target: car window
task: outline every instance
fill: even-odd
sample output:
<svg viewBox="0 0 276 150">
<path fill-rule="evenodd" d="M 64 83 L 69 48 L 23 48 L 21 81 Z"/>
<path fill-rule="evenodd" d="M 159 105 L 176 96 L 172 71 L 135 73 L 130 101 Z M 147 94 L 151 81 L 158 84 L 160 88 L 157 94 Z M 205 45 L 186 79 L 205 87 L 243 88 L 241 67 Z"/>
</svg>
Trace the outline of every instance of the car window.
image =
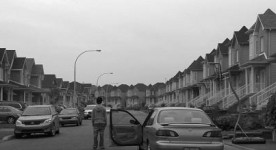
<svg viewBox="0 0 276 150">
<path fill-rule="evenodd" d="M 127 113 L 123 111 L 114 111 L 112 114 L 112 124 L 115 125 L 131 125 L 130 120 L 135 120 L 132 116 Z"/>
<path fill-rule="evenodd" d="M 51 115 L 51 111 L 49 107 L 27 107 L 24 111 L 22 115 L 23 116 L 34 116 L 47 115 Z"/>
<path fill-rule="evenodd" d="M 150 126 L 153 125 L 154 119 L 157 113 L 157 110 L 155 110 L 151 115 L 147 122 L 146 121 L 146 126 Z"/>
<path fill-rule="evenodd" d="M 158 120 L 157 122 L 160 123 L 172 123 L 197 124 L 212 124 L 211 120 L 208 117 L 204 112 L 196 110 L 175 109 L 171 110 L 164 110 L 159 113 Z"/>
<path fill-rule="evenodd" d="M 77 110 L 75 109 L 64 109 L 59 113 L 62 114 L 77 114 Z"/>
</svg>

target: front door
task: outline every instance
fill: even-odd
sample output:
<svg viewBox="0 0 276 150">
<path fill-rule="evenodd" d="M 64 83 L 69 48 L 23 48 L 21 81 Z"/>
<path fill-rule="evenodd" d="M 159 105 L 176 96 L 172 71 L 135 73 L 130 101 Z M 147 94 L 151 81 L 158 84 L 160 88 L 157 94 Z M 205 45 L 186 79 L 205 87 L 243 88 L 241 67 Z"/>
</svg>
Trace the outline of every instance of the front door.
<svg viewBox="0 0 276 150">
<path fill-rule="evenodd" d="M 110 137 L 114 144 L 118 146 L 139 146 L 142 142 L 142 126 L 136 118 L 131 114 L 127 111 L 123 110 L 119 110 L 111 109 L 110 114 Z"/>
</svg>

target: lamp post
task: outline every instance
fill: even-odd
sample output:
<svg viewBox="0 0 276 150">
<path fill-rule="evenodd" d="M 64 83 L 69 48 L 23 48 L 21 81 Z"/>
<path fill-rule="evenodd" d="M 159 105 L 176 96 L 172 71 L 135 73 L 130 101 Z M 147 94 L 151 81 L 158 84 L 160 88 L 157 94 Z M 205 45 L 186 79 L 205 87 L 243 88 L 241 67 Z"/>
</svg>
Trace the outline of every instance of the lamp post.
<svg viewBox="0 0 276 150">
<path fill-rule="evenodd" d="M 76 59 L 75 58 L 74 67 L 74 91 L 73 95 L 74 99 L 73 106 L 76 105 L 74 103 L 76 99 L 77 101 L 77 106 L 79 102 L 78 101 L 76 94 L 76 64 L 79 57 L 83 54 L 89 52 L 101 52 L 101 50 L 88 50 L 84 51 L 78 55 Z"/>
<path fill-rule="evenodd" d="M 109 74 L 113 74 L 113 72 L 108 72 L 106 73 L 102 73 L 102 74 L 98 76 L 96 83 L 97 90 L 99 94 L 100 95 L 98 82 L 101 76 L 102 77 L 104 75 Z"/>
</svg>

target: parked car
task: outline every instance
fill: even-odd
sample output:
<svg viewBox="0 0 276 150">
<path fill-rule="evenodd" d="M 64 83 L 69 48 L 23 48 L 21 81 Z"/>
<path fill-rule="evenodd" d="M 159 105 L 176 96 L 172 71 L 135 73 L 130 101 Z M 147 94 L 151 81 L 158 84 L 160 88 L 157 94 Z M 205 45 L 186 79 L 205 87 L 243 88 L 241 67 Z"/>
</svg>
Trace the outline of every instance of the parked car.
<svg viewBox="0 0 276 150">
<path fill-rule="evenodd" d="M 82 116 L 78 109 L 76 108 L 68 108 L 64 109 L 59 113 L 60 125 L 63 126 L 66 124 L 76 124 L 78 126 L 82 124 Z"/>
<path fill-rule="evenodd" d="M 93 109 L 97 106 L 95 105 L 87 105 L 84 109 L 84 119 L 92 118 L 91 117 L 91 116 Z"/>
<path fill-rule="evenodd" d="M 9 124 L 14 124 L 17 119 L 21 116 L 22 112 L 22 111 L 16 108 L 9 106 L 0 106 L 0 121 L 5 121 Z"/>
<path fill-rule="evenodd" d="M 139 149 L 164 150 L 172 149 L 175 150 L 224 150 L 224 145 L 222 139 L 221 129 L 218 128 L 210 119 L 205 112 L 200 109 L 195 108 L 175 107 L 161 107 L 152 109 L 146 118 L 142 125 L 132 114 L 125 110 L 111 109 L 110 118 L 110 135 L 111 139 L 115 145 L 120 146 L 139 146 Z"/>
<path fill-rule="evenodd" d="M 14 136 L 18 138 L 25 134 L 29 135 L 33 133 L 43 133 L 47 134 L 51 136 L 55 136 L 56 132 L 58 135 L 59 131 L 59 118 L 54 106 L 52 105 L 31 105 L 33 106 L 28 106 L 23 112 L 21 116 L 17 119 L 14 130 Z"/>
<path fill-rule="evenodd" d="M 25 103 L 17 101 L 1 101 L 0 104 L 0 106 L 11 106 L 20 110 L 23 111 L 27 106 Z"/>
<path fill-rule="evenodd" d="M 111 107 L 107 107 L 109 106 L 105 107 L 107 113 L 110 113 Z"/>
</svg>

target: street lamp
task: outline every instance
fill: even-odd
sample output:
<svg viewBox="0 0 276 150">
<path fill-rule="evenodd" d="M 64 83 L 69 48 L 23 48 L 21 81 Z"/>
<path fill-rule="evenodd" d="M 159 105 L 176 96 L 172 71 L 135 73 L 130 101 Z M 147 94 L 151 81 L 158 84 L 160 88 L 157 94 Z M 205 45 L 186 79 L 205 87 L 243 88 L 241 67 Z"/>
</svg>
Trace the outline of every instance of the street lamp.
<svg viewBox="0 0 276 150">
<path fill-rule="evenodd" d="M 74 103 L 77 98 L 77 106 L 79 102 L 78 101 L 76 94 L 76 64 L 79 57 L 83 54 L 87 52 L 101 52 L 101 50 L 87 50 L 85 51 L 84 51 L 78 55 L 75 61 L 74 66 L 74 91 L 73 95 L 74 99 L 73 105 L 76 105 Z"/>
<path fill-rule="evenodd" d="M 100 96 L 99 90 L 99 87 L 98 82 L 101 76 L 102 77 L 104 75 L 109 74 L 113 74 L 113 72 L 109 72 L 107 73 L 102 73 L 102 74 L 98 76 L 96 83 L 97 90 Z"/>
</svg>

